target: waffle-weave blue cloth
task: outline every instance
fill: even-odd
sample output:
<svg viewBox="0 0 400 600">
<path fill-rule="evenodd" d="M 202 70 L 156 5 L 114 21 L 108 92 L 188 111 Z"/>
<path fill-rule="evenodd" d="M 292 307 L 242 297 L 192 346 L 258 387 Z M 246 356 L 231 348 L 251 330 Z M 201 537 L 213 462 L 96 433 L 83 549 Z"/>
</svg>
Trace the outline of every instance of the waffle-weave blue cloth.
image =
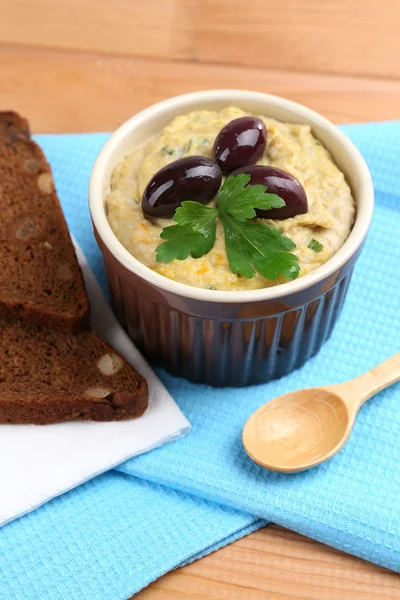
<svg viewBox="0 0 400 600">
<path fill-rule="evenodd" d="M 241 447 L 241 429 L 249 414 L 265 401 L 289 390 L 337 382 L 355 376 L 400 350 L 400 339 L 400 122 L 343 126 L 364 155 L 372 171 L 376 194 L 376 209 L 365 249 L 357 265 L 343 312 L 333 334 L 318 356 L 298 371 L 276 382 L 245 389 L 217 389 L 191 384 L 160 371 L 160 376 L 194 427 L 189 437 L 137 458 L 3 527 L 0 531 L 0 600 L 123 600 L 166 571 L 261 526 L 263 519 L 275 522 L 358 556 L 400 572 L 400 385 L 395 385 L 363 406 L 347 447 L 331 461 L 306 473 L 285 476 L 263 470 L 250 461 Z M 101 258 L 92 235 L 87 205 L 87 184 L 92 163 L 107 134 L 37 136 L 52 165 L 59 194 L 70 227 L 100 282 L 105 285 Z"/>
</svg>

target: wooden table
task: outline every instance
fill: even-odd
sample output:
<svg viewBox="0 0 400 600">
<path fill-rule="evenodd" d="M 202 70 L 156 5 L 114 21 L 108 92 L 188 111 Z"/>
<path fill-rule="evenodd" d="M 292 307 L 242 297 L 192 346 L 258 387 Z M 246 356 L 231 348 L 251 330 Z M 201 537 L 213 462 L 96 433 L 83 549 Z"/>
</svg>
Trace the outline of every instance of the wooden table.
<svg viewBox="0 0 400 600">
<path fill-rule="evenodd" d="M 227 87 L 246 88 L 279 94 L 308 105 L 337 122 L 400 119 L 400 2 L 395 0 L 19 0 L 0 0 L 0 108 L 14 108 L 29 117 L 34 132 L 66 132 L 111 130 L 139 109 L 166 97 L 192 90 Z M 218 599 L 275 600 L 295 599 L 336 600 L 367 600 L 400 599 L 400 580 L 399 576 L 275 526 L 270 526 L 182 569 L 167 575 L 136 596 L 138 600 Z"/>
</svg>

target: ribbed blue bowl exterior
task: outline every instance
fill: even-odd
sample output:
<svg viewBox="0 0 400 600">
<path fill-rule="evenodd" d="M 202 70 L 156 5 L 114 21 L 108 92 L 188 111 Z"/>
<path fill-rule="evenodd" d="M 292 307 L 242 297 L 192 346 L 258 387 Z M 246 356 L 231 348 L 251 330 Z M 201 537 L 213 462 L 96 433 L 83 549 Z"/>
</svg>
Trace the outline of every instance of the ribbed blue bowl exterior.
<svg viewBox="0 0 400 600">
<path fill-rule="evenodd" d="M 106 269 L 112 302 L 118 319 L 127 330 L 133 341 L 151 363 L 157 363 L 173 374 L 197 382 L 217 386 L 243 386 L 262 383 L 284 376 L 302 365 L 318 352 L 331 333 L 339 315 L 345 298 L 352 273 L 352 268 L 343 277 L 310 301 L 290 309 L 262 316 L 262 306 L 257 310 L 242 310 L 243 318 L 238 315 L 227 319 L 221 307 L 221 314 L 208 318 L 194 310 L 188 310 L 184 301 L 181 307 L 166 302 L 164 297 L 153 299 L 146 292 L 146 285 L 138 287 L 105 261 Z M 250 316 L 252 312 L 256 313 L 255 317 Z"/>
</svg>

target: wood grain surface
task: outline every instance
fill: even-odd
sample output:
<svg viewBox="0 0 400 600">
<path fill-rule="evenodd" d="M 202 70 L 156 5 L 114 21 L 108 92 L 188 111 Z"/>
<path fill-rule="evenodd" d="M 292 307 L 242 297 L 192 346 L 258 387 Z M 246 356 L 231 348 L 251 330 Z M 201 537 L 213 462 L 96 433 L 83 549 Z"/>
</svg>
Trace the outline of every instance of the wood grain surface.
<svg viewBox="0 0 400 600">
<path fill-rule="evenodd" d="M 171 95 L 207 88 L 246 88 L 282 95 L 310 106 L 337 122 L 400 119 L 400 0 L 6 0 L 0 0 L 0 109 L 15 108 L 28 117 L 35 132 L 109 131 L 141 108 Z M 400 576 L 275 526 L 270 526 L 179 570 L 165 576 L 135 596 L 139 600 L 229 599 L 264 600 L 375 600 L 400 599 Z"/>
<path fill-rule="evenodd" d="M 135 596 L 135 600 L 304 600 L 396 600 L 400 598 L 399 576 L 327 547 L 277 526 L 271 525 L 252 534 L 200 560 L 166 575 Z"/>
<path fill-rule="evenodd" d="M 33 45 L 37 47 L 72 49 L 117 55 L 140 56 L 218 64 L 240 65 L 282 70 L 374 76 L 379 78 L 400 76 L 398 33 L 400 17 L 400 3 L 396 0 L 114 0 L 2 0 L 0 11 L 0 39 L 6 42 Z"/>
<path fill-rule="evenodd" d="M 290 72 L 237 66 L 177 61 L 166 59 L 103 55 L 87 52 L 0 45 L 1 105 L 13 107 L 28 115 L 35 132 L 62 132 L 112 130 L 135 112 L 155 102 L 177 94 L 201 89 L 236 88 L 250 89 L 282 95 L 311 107 L 336 122 L 354 122 L 400 118 L 400 79 L 385 80 L 372 78 Z"/>
</svg>

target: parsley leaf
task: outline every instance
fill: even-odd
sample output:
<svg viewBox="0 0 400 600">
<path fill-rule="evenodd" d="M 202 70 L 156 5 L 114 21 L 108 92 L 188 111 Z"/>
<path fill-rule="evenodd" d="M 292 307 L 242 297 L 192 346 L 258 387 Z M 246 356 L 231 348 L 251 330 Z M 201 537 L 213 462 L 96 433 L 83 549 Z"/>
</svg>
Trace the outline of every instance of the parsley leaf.
<svg viewBox="0 0 400 600">
<path fill-rule="evenodd" d="M 254 218 L 256 215 L 255 209 L 263 209 L 280 208 L 286 205 L 284 200 L 277 195 L 266 193 L 267 188 L 263 185 L 253 185 L 246 187 L 250 180 L 250 175 L 242 173 L 235 176 L 228 176 L 219 192 L 218 201 L 218 205 L 221 210 L 241 221 Z"/>
<path fill-rule="evenodd" d="M 217 209 L 208 207 L 198 202 L 186 201 L 177 209 L 174 216 L 177 225 L 170 226 L 163 229 L 160 237 L 166 241 L 158 246 L 156 250 L 156 261 L 161 262 L 168 263 L 175 259 L 184 260 L 190 255 L 194 258 L 198 258 L 209 252 L 214 246 L 216 234 L 216 221 L 218 213 Z"/>
<path fill-rule="evenodd" d="M 319 252 L 323 249 L 324 246 L 318 241 L 314 239 L 312 239 L 309 243 L 307 247 L 312 250 L 318 253 Z"/>
<path fill-rule="evenodd" d="M 284 236 L 276 227 L 260 224 L 240 221 L 221 211 L 220 216 L 225 230 L 225 242 L 229 263 L 233 273 L 249 278 L 255 275 L 254 268 L 269 280 L 276 280 L 278 275 L 290 280 L 296 279 L 299 272 L 298 258 L 290 252 L 295 246 L 294 242 Z"/>
<path fill-rule="evenodd" d="M 267 187 L 262 185 L 247 186 L 250 180 L 248 173 L 227 177 L 218 194 L 218 208 L 207 207 L 198 202 L 186 201 L 175 212 L 174 219 L 177 224 L 163 229 L 161 237 L 165 241 L 156 248 L 156 261 L 168 263 L 175 259 L 184 260 L 190 255 L 194 258 L 198 258 L 209 252 L 215 244 L 217 216 L 222 221 L 225 234 L 225 244 L 231 272 L 252 279 L 256 270 L 269 280 L 276 280 L 279 275 L 288 280 L 296 279 L 300 269 L 297 257 L 289 251 L 295 248 L 294 242 L 285 236 L 276 227 L 248 221 L 256 216 L 255 209 L 280 208 L 286 204 L 278 195 L 266 193 Z"/>
</svg>

